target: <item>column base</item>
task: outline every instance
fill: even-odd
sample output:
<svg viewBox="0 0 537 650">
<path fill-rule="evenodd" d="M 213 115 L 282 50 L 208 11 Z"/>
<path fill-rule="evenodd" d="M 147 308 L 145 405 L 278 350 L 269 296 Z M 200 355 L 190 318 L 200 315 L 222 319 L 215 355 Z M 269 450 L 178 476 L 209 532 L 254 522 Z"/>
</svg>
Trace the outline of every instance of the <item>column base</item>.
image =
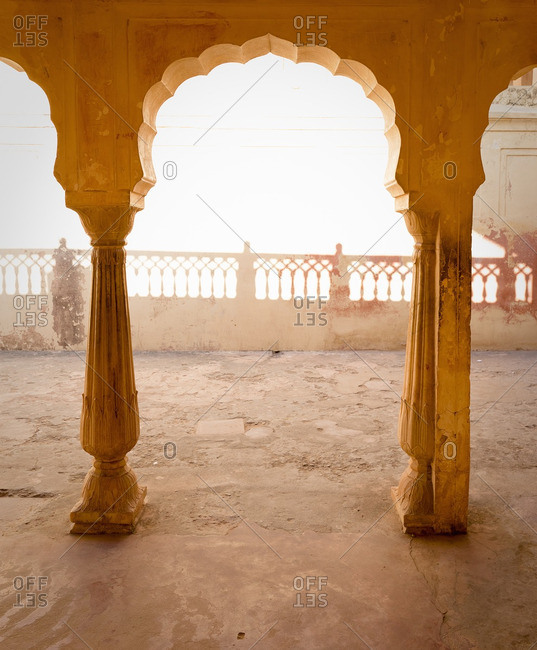
<svg viewBox="0 0 537 650">
<path fill-rule="evenodd" d="M 82 511 L 78 509 L 79 503 L 71 510 L 70 519 L 73 524 L 70 530 L 70 534 L 129 534 L 133 533 L 141 517 L 147 492 L 147 488 L 142 486 L 135 507 L 131 510 L 123 512 L 113 511 L 106 512 L 92 511 Z"/>
<path fill-rule="evenodd" d="M 128 534 L 133 532 L 141 516 L 148 488 L 139 486 L 134 473 L 124 460 L 109 462 L 96 460 L 93 467 L 87 474 L 82 492 L 82 497 L 70 513 L 70 520 L 74 523 L 69 533 L 76 534 Z"/>
<path fill-rule="evenodd" d="M 434 514 L 411 514 L 404 512 L 399 495 L 399 487 L 392 487 L 391 492 L 392 499 L 395 503 L 395 509 L 398 514 L 402 524 L 403 532 L 407 534 L 419 535 L 419 536 L 435 534 L 434 520 L 435 520 Z"/>
</svg>

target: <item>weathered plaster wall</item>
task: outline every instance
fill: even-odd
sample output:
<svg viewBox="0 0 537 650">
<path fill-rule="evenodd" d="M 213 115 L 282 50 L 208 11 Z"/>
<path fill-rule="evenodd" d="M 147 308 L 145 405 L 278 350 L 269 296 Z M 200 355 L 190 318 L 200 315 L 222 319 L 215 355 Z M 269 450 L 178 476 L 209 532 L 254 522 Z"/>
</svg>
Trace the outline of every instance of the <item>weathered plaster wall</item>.
<svg viewBox="0 0 537 650">
<path fill-rule="evenodd" d="M 255 299 L 252 291 L 247 295 L 241 293 L 235 298 L 171 297 L 130 295 L 132 346 L 137 350 L 257 350 L 268 349 L 321 350 L 348 349 L 347 343 L 356 349 L 402 349 L 406 343 L 409 306 L 407 301 L 384 301 L 380 300 L 311 302 L 310 306 L 288 300 Z M 59 323 L 72 321 L 77 328 L 55 326 L 54 309 L 54 274 L 50 273 L 46 283 L 50 290 L 0 294 L 0 349 L 55 350 L 65 349 L 84 350 L 86 346 L 91 288 L 91 267 L 86 266 L 73 278 L 77 282 L 61 283 L 55 292 L 65 290 L 65 295 L 56 293 L 57 302 L 68 307 L 61 310 L 65 317 Z M 537 349 L 537 330 L 535 312 L 520 304 L 508 308 L 495 304 L 474 304 L 472 314 L 472 345 L 474 349 Z M 77 308 L 73 312 L 73 297 L 78 291 L 83 302 L 83 317 L 81 321 Z M 81 340 L 62 338 L 62 331 L 73 334 L 81 325 L 85 337 Z"/>
<path fill-rule="evenodd" d="M 490 125 L 482 139 L 482 157 L 486 180 L 478 190 L 474 202 L 474 229 L 505 248 L 511 261 L 520 260 L 535 264 L 537 244 L 537 151 L 537 89 L 511 88 L 498 97 L 504 101 L 492 105 L 490 113 Z"/>
</svg>

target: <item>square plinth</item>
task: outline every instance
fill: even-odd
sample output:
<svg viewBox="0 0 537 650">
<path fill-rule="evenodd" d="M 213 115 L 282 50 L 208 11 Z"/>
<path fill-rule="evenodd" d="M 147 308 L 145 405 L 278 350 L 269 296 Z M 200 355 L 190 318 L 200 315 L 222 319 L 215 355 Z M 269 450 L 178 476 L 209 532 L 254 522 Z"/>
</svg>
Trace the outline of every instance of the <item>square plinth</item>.
<svg viewBox="0 0 537 650">
<path fill-rule="evenodd" d="M 434 514 L 423 515 L 417 514 L 407 514 L 402 511 L 400 498 L 397 495 L 397 487 L 392 487 L 391 494 L 395 505 L 395 509 L 398 514 L 402 524 L 403 532 L 408 534 L 419 535 L 428 535 L 436 533 L 434 526 Z"/>
<path fill-rule="evenodd" d="M 128 534 L 133 533 L 142 513 L 147 492 L 147 487 L 141 487 L 136 505 L 133 509 L 125 512 L 112 510 L 103 512 L 91 511 L 78 511 L 76 508 L 71 511 L 70 518 L 73 523 L 70 532 L 72 534 Z"/>
</svg>

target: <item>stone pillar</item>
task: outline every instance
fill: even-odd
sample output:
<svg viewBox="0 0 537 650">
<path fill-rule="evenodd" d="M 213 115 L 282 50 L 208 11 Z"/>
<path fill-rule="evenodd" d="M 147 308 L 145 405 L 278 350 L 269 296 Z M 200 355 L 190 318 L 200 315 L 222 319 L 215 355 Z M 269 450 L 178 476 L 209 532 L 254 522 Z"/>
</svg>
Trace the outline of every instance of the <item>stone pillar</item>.
<svg viewBox="0 0 537 650">
<path fill-rule="evenodd" d="M 470 326 L 471 306 L 472 258 L 471 252 L 472 232 L 472 220 L 467 216 L 471 214 L 475 191 L 482 181 L 478 173 L 463 181 L 459 187 L 449 192 L 427 195 L 430 202 L 441 207 L 437 238 L 437 269 L 436 290 L 437 316 L 436 335 L 435 454 L 433 468 L 435 534 L 453 534 L 467 532 L 467 522 L 470 467 L 470 383 L 471 337 Z M 477 147 L 473 155 L 477 157 L 480 151 Z M 476 163 L 474 170 L 479 170 Z"/>
<path fill-rule="evenodd" d="M 72 533 L 128 533 L 133 531 L 142 511 L 146 490 L 138 485 L 138 480 L 127 462 L 126 454 L 135 446 L 139 436 L 139 417 L 133 365 L 125 263 L 125 237 L 131 229 L 136 208 L 129 201 L 113 205 L 67 205 L 76 209 L 93 246 L 92 261 L 93 266 L 91 306 L 80 434 L 82 448 L 94 457 L 94 462 L 84 481 L 81 499 L 71 511 Z"/>
<path fill-rule="evenodd" d="M 405 214 L 407 226 L 415 241 L 413 263 L 413 278 L 406 352 L 404 385 L 400 409 L 398 435 L 401 447 L 410 457 L 409 465 L 401 477 L 398 487 L 391 489 L 403 526 L 404 532 L 422 534 L 433 532 L 434 520 L 434 501 L 432 475 L 432 466 L 435 450 L 435 381 L 436 365 L 435 352 L 436 312 L 435 289 L 437 216 L 428 214 L 420 214 L 410 211 Z"/>
</svg>

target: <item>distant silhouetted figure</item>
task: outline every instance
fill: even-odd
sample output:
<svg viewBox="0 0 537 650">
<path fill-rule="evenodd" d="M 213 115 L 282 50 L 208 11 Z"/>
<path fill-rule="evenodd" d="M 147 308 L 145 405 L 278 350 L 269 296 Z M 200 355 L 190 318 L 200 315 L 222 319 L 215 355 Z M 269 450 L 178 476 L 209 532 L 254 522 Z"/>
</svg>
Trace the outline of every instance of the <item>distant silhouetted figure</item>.
<svg viewBox="0 0 537 650">
<path fill-rule="evenodd" d="M 51 289 L 52 297 L 53 328 L 58 338 L 58 343 L 64 348 L 81 342 L 85 339 L 84 328 L 84 303 L 82 291 L 84 276 L 81 266 L 77 264 L 75 256 L 71 250 L 67 249 L 66 239 L 62 238 L 58 249 L 54 251 L 53 258 L 55 262 Z"/>
</svg>

